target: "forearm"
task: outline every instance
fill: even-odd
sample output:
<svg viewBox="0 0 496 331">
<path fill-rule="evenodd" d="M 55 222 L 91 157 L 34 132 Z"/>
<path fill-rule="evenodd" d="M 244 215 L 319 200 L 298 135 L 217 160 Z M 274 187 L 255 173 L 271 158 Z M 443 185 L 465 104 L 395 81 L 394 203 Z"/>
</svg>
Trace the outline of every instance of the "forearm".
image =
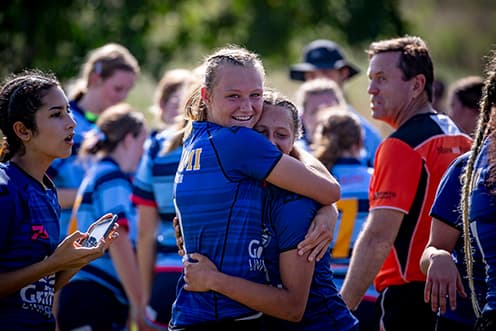
<svg viewBox="0 0 496 331">
<path fill-rule="evenodd" d="M 227 275 L 217 271 L 205 278 L 208 284 L 211 289 L 245 305 L 253 309 L 275 317 L 295 322 L 301 320 L 308 298 L 308 294 L 304 297 L 292 295 L 286 288 L 278 288 L 253 282 L 240 278 Z"/>
<path fill-rule="evenodd" d="M 156 257 L 156 232 L 160 222 L 157 208 L 145 205 L 138 205 L 138 230 L 137 253 L 139 270 L 142 286 L 143 302 L 147 303 L 151 293 Z"/>
<path fill-rule="evenodd" d="M 426 275 L 434 259 L 440 257 L 444 261 L 445 257 L 452 261 L 451 253 L 455 247 L 456 244 L 461 235 L 461 231 L 438 219 L 433 216 L 431 225 L 429 242 L 427 244 L 422 254 L 420 262 L 420 267 L 423 273 Z"/>
<path fill-rule="evenodd" d="M 296 250 L 290 250 L 280 254 L 279 259 L 279 266 L 282 286 L 275 287 L 220 273 L 210 260 L 202 255 L 194 253 L 190 256 L 198 262 L 186 261 L 184 270 L 186 286 L 185 290 L 202 291 L 213 290 L 245 305 L 253 309 L 275 317 L 295 322 L 300 320 L 303 316 L 308 298 L 315 264 L 306 262 L 307 256 L 298 256 Z"/>
<path fill-rule="evenodd" d="M 27 285 L 35 282 L 43 277 L 53 274 L 59 271 L 60 266 L 55 265 L 50 259 L 46 259 L 39 262 L 17 270 L 8 272 L 0 273 L 0 297 L 3 297 L 13 293 Z"/>
<path fill-rule="evenodd" d="M 332 236 L 334 233 L 338 217 L 338 210 L 335 203 L 330 205 L 326 205 L 321 207 L 318 211 L 314 219 L 314 221 L 319 221 L 321 217 L 322 218 L 322 222 L 321 223 L 325 225 Z M 331 236 L 330 240 L 334 239 Z"/>
<path fill-rule="evenodd" d="M 313 261 L 315 259 L 318 261 L 324 256 L 329 246 L 333 239 L 334 232 L 338 216 L 338 212 L 335 203 L 331 205 L 326 205 L 320 208 L 307 232 L 304 240 L 298 244 L 298 252 L 301 256 L 310 250 L 309 261 Z"/>
<path fill-rule="evenodd" d="M 156 258 L 156 252 L 155 231 L 143 231 L 144 233 L 140 232 L 140 236 L 138 240 L 137 254 L 138 258 L 138 262 L 142 287 L 143 300 L 148 302 L 151 292 L 154 275 L 154 270 Z"/>
<path fill-rule="evenodd" d="M 128 236 L 124 231 L 119 231 L 119 240 L 113 244 L 109 251 L 113 262 L 125 291 L 133 307 L 139 307 L 142 301 L 141 290 L 141 285 L 137 261 Z"/>
<path fill-rule="evenodd" d="M 391 245 L 387 243 L 376 241 L 364 235 L 356 244 L 350 264 L 341 290 L 341 294 L 348 307 L 353 310 L 356 309 L 369 286 L 372 284 L 374 279 L 388 255 L 391 249 Z"/>
<path fill-rule="evenodd" d="M 271 172 L 267 177 L 267 181 L 277 186 L 310 198 L 324 205 L 329 205 L 339 200 L 341 193 L 341 189 L 339 183 L 331 175 L 325 176 L 313 169 L 308 168 L 299 161 L 292 157 L 284 154 Z"/>
</svg>

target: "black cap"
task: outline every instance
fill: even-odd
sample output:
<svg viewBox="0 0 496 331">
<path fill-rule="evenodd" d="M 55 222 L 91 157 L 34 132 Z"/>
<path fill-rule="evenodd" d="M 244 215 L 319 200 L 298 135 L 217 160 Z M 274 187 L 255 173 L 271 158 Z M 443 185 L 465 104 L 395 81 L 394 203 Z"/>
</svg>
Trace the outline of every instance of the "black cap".
<svg viewBox="0 0 496 331">
<path fill-rule="evenodd" d="M 303 62 L 301 63 L 295 64 L 290 67 L 290 78 L 293 80 L 305 81 L 305 72 L 321 69 L 340 69 L 346 66 L 349 70 L 347 80 L 361 71 L 356 67 L 345 60 L 341 50 L 337 44 L 329 40 L 314 40 L 303 49 Z"/>
</svg>

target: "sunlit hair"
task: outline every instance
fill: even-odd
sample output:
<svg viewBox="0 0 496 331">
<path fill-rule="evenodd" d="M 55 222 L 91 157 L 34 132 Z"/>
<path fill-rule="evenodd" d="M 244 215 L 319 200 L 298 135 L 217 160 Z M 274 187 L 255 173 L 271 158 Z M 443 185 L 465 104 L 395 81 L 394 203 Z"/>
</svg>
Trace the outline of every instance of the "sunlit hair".
<svg viewBox="0 0 496 331">
<path fill-rule="evenodd" d="M 295 139 L 299 139 L 302 134 L 302 127 L 300 118 L 297 107 L 292 103 L 290 99 L 278 92 L 272 89 L 266 88 L 265 87 L 263 96 L 264 102 L 264 106 L 267 105 L 281 107 L 289 111 L 291 116 L 292 122 L 292 127 Z"/>
<path fill-rule="evenodd" d="M 322 113 L 327 114 L 320 122 L 316 130 L 315 142 L 312 148 L 316 157 L 325 165 L 327 169 L 331 169 L 334 165 L 337 159 L 342 157 L 344 151 L 349 151 L 356 146 L 361 147 L 363 138 L 362 129 L 358 116 L 352 113 L 342 106 L 335 106 L 322 109 Z"/>
<path fill-rule="evenodd" d="M 428 48 L 425 42 L 420 37 L 412 36 L 407 36 L 403 37 L 384 40 L 371 43 L 367 51 L 370 60 L 375 55 L 380 53 L 391 52 L 400 52 L 399 60 L 397 64 L 398 68 L 403 72 L 403 80 L 407 81 L 420 74 L 424 75 L 425 79 L 425 84 L 424 88 L 430 103 L 433 99 L 433 90 L 434 72 L 432 60 L 430 56 Z"/>
<path fill-rule="evenodd" d="M 211 94 L 218 80 L 218 76 L 220 69 L 227 65 L 243 67 L 252 67 L 257 69 L 263 79 L 265 77 L 265 73 L 262 62 L 257 54 L 251 52 L 244 48 L 235 45 L 231 45 L 220 49 L 206 58 L 203 65 L 204 69 L 203 85 Z M 191 120 L 196 121 L 206 121 L 207 117 L 207 106 L 202 102 L 200 91 L 202 86 L 200 86 L 191 94 L 186 104 L 186 117 Z"/>
<path fill-rule="evenodd" d="M 90 79 L 91 73 L 96 73 L 104 80 L 105 80 L 114 75 L 115 72 L 120 70 L 139 74 L 140 68 L 137 60 L 126 47 L 116 43 L 110 43 L 93 50 L 88 54 L 87 59 L 82 68 L 80 78 L 71 89 L 70 98 L 72 100 L 78 100 L 86 93 Z"/>
<path fill-rule="evenodd" d="M 450 101 L 455 95 L 457 97 L 463 106 L 474 109 L 479 110 L 480 102 L 482 95 L 482 91 L 484 84 L 483 78 L 479 76 L 467 76 L 456 81 L 450 86 L 449 97 Z"/>
<path fill-rule="evenodd" d="M 95 128 L 89 131 L 86 135 L 80 150 L 79 154 L 83 159 L 91 155 L 97 154 L 101 156 L 110 155 L 130 132 L 135 138 L 140 135 L 145 127 L 145 119 L 142 113 L 135 110 L 128 103 L 120 103 L 106 109 L 98 119 Z"/>
<path fill-rule="evenodd" d="M 346 105 L 346 103 L 342 90 L 336 82 L 327 78 L 319 78 L 310 80 L 303 83 L 298 89 L 296 93 L 296 98 L 297 104 L 301 112 L 305 111 L 307 100 L 310 95 L 321 94 L 332 94 L 336 99 L 339 105 Z"/>
<path fill-rule="evenodd" d="M 26 128 L 32 130 L 36 135 L 37 131 L 37 127 L 35 119 L 35 114 L 43 105 L 43 99 L 53 87 L 60 87 L 58 80 L 52 73 L 43 72 L 39 70 L 27 70 L 19 74 L 12 74 L 5 79 L 0 90 L 0 129 L 4 135 L 0 152 L 0 161 L 3 162 L 10 160 L 16 154 L 23 155 L 25 152 L 24 144 L 14 132 L 13 128 L 14 122 L 21 122 Z"/>
<path fill-rule="evenodd" d="M 493 166 L 496 161 L 496 82 L 496 51 L 493 51 L 488 59 L 486 68 L 484 84 L 480 106 L 480 114 L 476 131 L 471 149 L 471 153 L 462 176 L 462 181 L 463 187 L 462 192 L 461 207 L 463 220 L 463 224 L 465 256 L 469 285 L 471 292 L 472 305 L 477 316 L 481 314 L 474 288 L 473 273 L 473 260 L 471 244 L 471 238 L 469 222 L 470 197 L 475 168 L 474 170 L 475 161 L 482 147 L 485 140 L 489 138 L 489 162 L 491 165 L 490 170 L 489 181 L 494 183 L 496 176 L 496 167 Z M 491 193 L 496 194 L 496 192 Z"/>
</svg>

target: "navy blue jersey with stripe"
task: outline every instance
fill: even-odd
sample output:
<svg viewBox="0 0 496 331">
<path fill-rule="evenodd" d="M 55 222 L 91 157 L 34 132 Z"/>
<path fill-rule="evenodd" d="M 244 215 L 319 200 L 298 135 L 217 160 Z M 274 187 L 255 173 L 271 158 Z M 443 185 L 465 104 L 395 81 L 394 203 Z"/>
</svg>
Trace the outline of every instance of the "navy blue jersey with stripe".
<svg viewBox="0 0 496 331">
<path fill-rule="evenodd" d="M 31 265 L 43 260 L 54 252 L 59 242 L 59 224 L 60 208 L 53 183 L 45 175 L 44 186 L 21 169 L 13 162 L 6 163 L 0 163 L 0 209 L 1 213 L 0 232 L 0 273 L 14 271 Z M 55 274 L 51 274 L 23 287 L 19 290 L 6 296 L 0 297 L 0 330 L 53 330 L 55 326 L 55 321 L 52 314 L 55 280 Z"/>
<path fill-rule="evenodd" d="M 373 172 L 373 168 L 368 167 L 355 158 L 338 158 L 332 168 L 331 172 L 341 186 L 341 197 L 337 204 L 339 215 L 334 234 L 334 239 L 332 245 L 333 249 L 331 255 L 334 263 L 343 264 L 349 264 L 352 250 L 360 232 L 363 227 L 368 216 L 369 205 L 368 194 L 370 180 Z"/>
<path fill-rule="evenodd" d="M 468 279 L 464 253 L 463 226 L 462 215 L 460 211 L 460 204 L 462 187 L 461 178 L 462 172 L 470 155 L 470 151 L 455 159 L 441 179 L 430 214 L 433 217 L 460 231 L 460 236 L 455 245 L 452 255 L 461 277 L 465 290 L 469 291 Z M 453 320 L 460 323 L 469 324 L 473 325 L 476 318 L 472 306 L 470 296 L 463 298 L 457 294 L 457 299 L 456 311 L 451 311 L 449 304 L 443 317 Z M 482 305 L 485 301 L 485 294 L 486 290 L 485 279 L 485 269 L 480 250 L 474 241 L 472 244 L 472 255 L 474 260 L 473 267 L 473 276 L 478 300 Z"/>
<path fill-rule="evenodd" d="M 496 228 L 496 221 L 495 217 L 496 213 L 496 187 L 493 179 L 490 178 L 490 169 L 495 165 L 490 163 L 489 153 L 491 152 L 489 139 L 487 139 L 477 157 L 474 169 L 474 176 L 472 180 L 473 185 L 470 200 L 470 212 L 471 232 L 475 237 L 486 263 L 486 277 L 487 291 L 486 298 L 487 302 L 484 307 L 484 311 L 492 311 L 496 310 L 496 242 L 495 238 Z"/>
<path fill-rule="evenodd" d="M 150 136 L 145 145 L 145 151 L 138 166 L 133 182 L 133 193 L 132 200 L 138 205 L 144 205 L 156 208 L 159 214 L 160 220 L 159 230 L 157 232 L 157 251 L 177 254 L 177 248 L 175 238 L 174 230 L 171 223 L 175 215 L 175 211 L 173 201 L 173 191 L 174 179 L 181 155 L 182 151 L 182 145 L 166 153 L 163 152 L 164 145 L 175 135 L 166 130 Z"/>
<path fill-rule="evenodd" d="M 262 196 L 261 181 L 267 177 L 281 157 L 282 153 L 262 135 L 250 129 L 242 127 L 225 128 L 209 122 L 193 122 L 192 131 L 184 143 L 181 161 L 176 175 L 174 195 L 187 253 L 197 252 L 207 256 L 216 266 L 222 272 L 257 282 L 265 282 L 262 240 L 261 232 Z M 172 310 L 172 326 L 192 325 L 208 321 L 236 318 L 253 314 L 252 310 L 220 294 L 211 292 L 199 293 L 189 292 L 183 289 L 184 282 L 182 276 L 178 283 L 177 297 Z"/>
<path fill-rule="evenodd" d="M 263 224 L 265 261 L 270 282 L 274 286 L 281 288 L 282 284 L 279 269 L 279 254 L 289 250 L 296 250 L 298 243 L 303 240 L 314 217 L 319 207 L 317 203 L 310 199 L 269 185 L 265 191 Z M 293 323 L 286 321 L 268 317 L 266 319 L 270 330 L 283 330 L 316 331 L 321 330 L 338 331 L 357 330 L 358 322 L 349 311 L 341 297 L 333 281 L 333 276 L 330 265 L 331 261 L 329 248 L 325 255 L 320 261 L 315 263 L 315 268 L 310 289 L 308 301 L 302 321 L 298 323 Z M 304 259 L 301 263 L 307 263 Z"/>
<path fill-rule="evenodd" d="M 118 165 L 113 159 L 106 157 L 96 162 L 88 171 L 78 191 L 75 208 L 74 212 L 77 220 L 77 229 L 84 233 L 94 221 L 107 213 L 112 213 L 118 215 L 118 222 L 120 227 L 127 228 L 129 237 L 134 247 L 137 234 L 136 209 L 131 200 L 132 189 L 130 176 L 122 172 Z M 128 304 L 127 297 L 121 284 L 120 278 L 109 254 L 108 251 L 105 255 L 92 261 L 84 267 L 74 276 L 72 280 L 88 280 L 96 282 L 106 287 L 112 291 L 118 300 L 124 304 Z"/>
</svg>

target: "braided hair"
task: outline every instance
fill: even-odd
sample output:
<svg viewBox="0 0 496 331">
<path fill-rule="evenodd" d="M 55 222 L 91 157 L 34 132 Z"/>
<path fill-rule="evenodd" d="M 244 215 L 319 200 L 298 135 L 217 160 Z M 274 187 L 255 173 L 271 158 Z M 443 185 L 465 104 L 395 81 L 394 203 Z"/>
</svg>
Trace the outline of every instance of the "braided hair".
<svg viewBox="0 0 496 331">
<path fill-rule="evenodd" d="M 496 133 L 496 118 L 492 115 L 496 109 L 496 51 L 494 51 L 486 67 L 486 73 L 480 107 L 480 115 L 471 150 L 471 154 L 467 162 L 462 178 L 462 191 L 461 206 L 463 222 L 464 246 L 468 278 L 473 308 L 476 316 L 480 316 L 480 308 L 478 304 L 474 288 L 473 273 L 473 261 L 470 234 L 469 220 L 470 198 L 475 162 L 477 156 L 480 152 L 486 138 L 491 137 L 490 144 L 490 160 L 493 164 L 496 161 L 494 141 Z M 492 168 L 490 174 L 490 179 L 494 180 L 496 174 L 496 170 Z"/>
</svg>

